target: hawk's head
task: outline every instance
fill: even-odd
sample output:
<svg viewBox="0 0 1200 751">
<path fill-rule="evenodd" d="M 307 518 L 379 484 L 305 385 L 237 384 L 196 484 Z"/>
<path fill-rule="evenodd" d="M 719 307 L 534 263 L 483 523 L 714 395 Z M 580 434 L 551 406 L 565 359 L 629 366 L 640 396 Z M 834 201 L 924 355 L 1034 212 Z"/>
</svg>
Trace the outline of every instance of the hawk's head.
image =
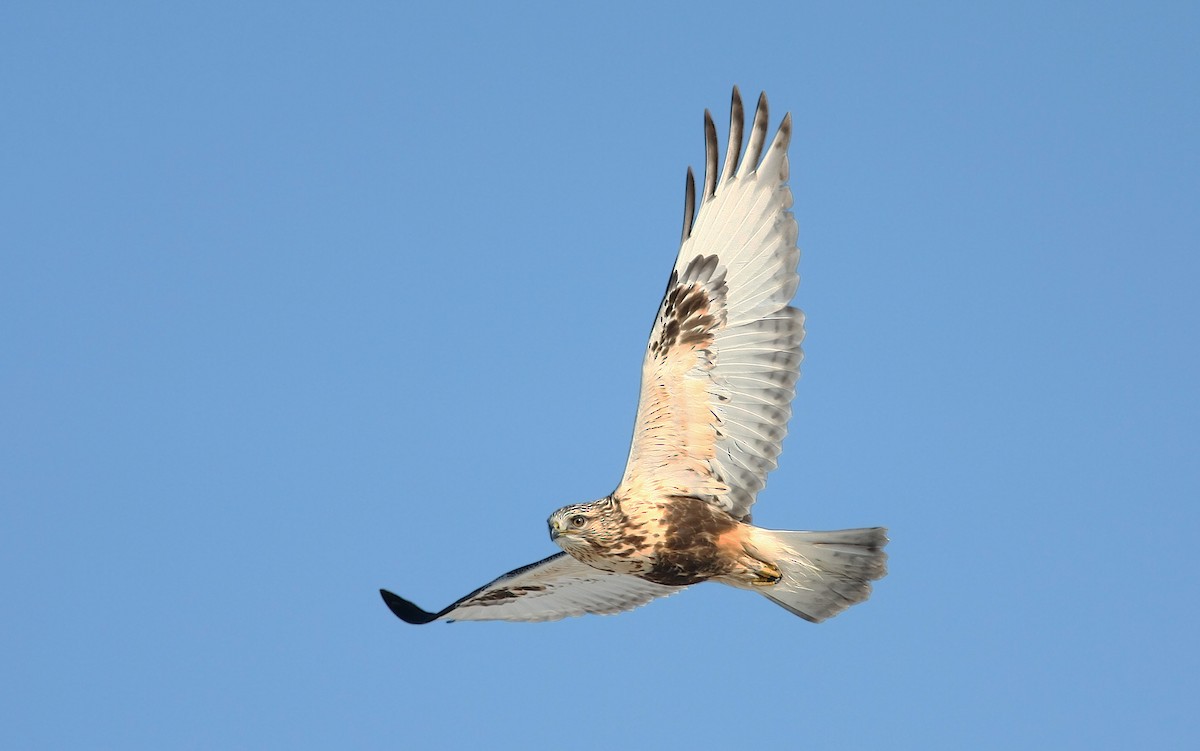
<svg viewBox="0 0 1200 751">
<path fill-rule="evenodd" d="M 614 499 L 607 497 L 593 502 L 569 505 L 555 511 L 547 520 L 551 539 L 568 552 L 601 552 L 614 546 L 622 533 L 624 517 Z"/>
</svg>

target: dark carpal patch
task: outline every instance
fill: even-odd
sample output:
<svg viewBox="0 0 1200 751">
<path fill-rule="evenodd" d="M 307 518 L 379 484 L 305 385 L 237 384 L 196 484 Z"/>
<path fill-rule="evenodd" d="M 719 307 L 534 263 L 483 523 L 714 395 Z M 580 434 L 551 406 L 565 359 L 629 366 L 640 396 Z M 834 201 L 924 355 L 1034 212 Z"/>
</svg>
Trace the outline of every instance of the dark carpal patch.
<svg viewBox="0 0 1200 751">
<path fill-rule="evenodd" d="M 483 604 L 488 604 L 509 599 L 514 599 L 521 596 L 523 592 L 519 593 L 509 589 L 498 589 L 482 595 L 476 598 L 476 602 Z"/>
<path fill-rule="evenodd" d="M 720 554 L 717 545 L 718 538 L 735 527 L 737 522 L 726 513 L 697 498 L 687 497 L 675 497 L 664 506 L 662 519 L 666 533 L 656 547 L 654 565 L 642 578 L 656 583 L 674 586 L 684 586 L 697 583 L 728 572 L 729 564 Z"/>
<path fill-rule="evenodd" d="M 659 334 L 650 340 L 649 349 L 654 356 L 662 358 L 677 344 L 689 347 L 705 347 L 712 341 L 713 332 L 724 322 L 724 301 L 725 289 L 724 274 L 716 275 L 717 256 L 697 256 L 686 267 L 681 277 L 677 271 L 673 273 L 660 308 L 656 330 Z"/>
</svg>

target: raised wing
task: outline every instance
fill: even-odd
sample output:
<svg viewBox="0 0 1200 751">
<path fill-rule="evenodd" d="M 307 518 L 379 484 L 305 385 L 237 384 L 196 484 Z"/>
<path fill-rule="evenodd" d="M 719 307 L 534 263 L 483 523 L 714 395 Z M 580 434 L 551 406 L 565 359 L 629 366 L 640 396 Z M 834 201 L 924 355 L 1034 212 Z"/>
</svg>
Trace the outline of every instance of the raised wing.
<svg viewBox="0 0 1200 751">
<path fill-rule="evenodd" d="M 602 571 L 580 562 L 563 551 L 545 559 L 509 572 L 436 613 L 429 612 L 386 590 L 380 590 L 383 600 L 395 615 L 408 623 L 423 624 L 438 620 L 452 621 L 465 620 L 547 621 L 586 614 L 612 614 L 635 608 L 657 597 L 673 594 L 683 588 L 655 584 L 629 575 Z"/>
<path fill-rule="evenodd" d="M 719 180 L 716 130 L 709 112 L 705 112 L 706 170 L 699 212 L 695 212 L 695 182 L 690 168 L 687 176 L 684 227 L 679 254 L 653 327 L 643 365 L 641 395 L 629 457 L 616 497 L 689 495 L 702 498 L 741 519 L 749 520 L 749 512 L 780 452 L 802 357 L 803 313 L 788 305 L 798 284 L 797 225 L 790 211 L 792 196 L 787 182 L 791 117 L 786 115 L 764 156 L 768 119 L 766 95 L 759 98 L 745 156 L 739 163 L 744 118 L 740 93 L 734 88 L 729 143 Z"/>
</svg>

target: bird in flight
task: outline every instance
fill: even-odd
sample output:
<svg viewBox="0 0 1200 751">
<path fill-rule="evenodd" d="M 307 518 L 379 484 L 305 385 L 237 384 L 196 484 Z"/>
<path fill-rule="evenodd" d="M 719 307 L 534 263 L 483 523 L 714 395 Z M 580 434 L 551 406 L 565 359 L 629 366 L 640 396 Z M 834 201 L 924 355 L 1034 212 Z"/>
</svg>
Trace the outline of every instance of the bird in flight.
<svg viewBox="0 0 1200 751">
<path fill-rule="evenodd" d="M 564 551 L 504 575 L 437 612 L 429 612 L 385 589 L 380 592 L 391 612 L 408 623 L 465 620 L 549 621 L 588 613 L 609 614 L 628 610 L 697 583 L 710 580 L 759 593 L 807 621 L 820 622 L 869 597 L 872 581 L 886 575 L 886 529 L 870 528 L 824 532 L 771 530 L 752 525 L 750 511 L 780 453 L 802 356 L 804 313 L 789 305 L 799 282 L 797 232 L 787 180 L 791 117 L 786 114 L 768 146 L 768 100 L 759 98 L 743 156 L 744 113 L 740 93 L 734 87 L 726 157 L 719 167 L 716 129 L 709 111 L 705 112 L 706 164 L 698 211 L 694 173 L 687 171 L 682 242 L 651 332 L 642 367 L 640 401 L 623 479 L 606 498 L 562 507 L 548 518 L 550 538 Z"/>
</svg>

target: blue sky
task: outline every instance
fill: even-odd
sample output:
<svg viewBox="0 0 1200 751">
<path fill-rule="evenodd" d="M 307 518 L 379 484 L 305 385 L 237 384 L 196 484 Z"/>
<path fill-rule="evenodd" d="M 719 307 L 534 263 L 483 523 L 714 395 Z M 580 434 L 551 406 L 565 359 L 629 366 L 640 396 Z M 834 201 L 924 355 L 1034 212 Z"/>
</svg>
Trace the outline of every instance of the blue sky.
<svg viewBox="0 0 1200 751">
<path fill-rule="evenodd" d="M 0 12 L 0 463 L 4 748 L 761 748 L 1182 748 L 1198 743 L 1200 404 L 1196 284 L 1200 238 L 1200 13 L 1194 3 L 769 4 L 750 17 L 726 4 L 570 9 L 556 5 L 407 7 L 393 4 L 210 4 L 7 4 Z M 815 627 L 748 593 L 707 585 L 631 613 L 542 624 L 403 625 L 378 600 L 381 585 L 437 608 L 502 572 L 552 553 L 543 520 L 558 505 L 608 494 L 620 477 L 632 423 L 641 351 L 677 246 L 686 165 L 702 165 L 702 109 L 724 124 L 732 84 L 795 116 L 791 164 L 802 255 L 798 305 L 808 313 L 807 355 L 785 452 L 756 509 L 756 522 L 777 528 L 891 527 L 891 572 L 868 603 Z"/>
</svg>

